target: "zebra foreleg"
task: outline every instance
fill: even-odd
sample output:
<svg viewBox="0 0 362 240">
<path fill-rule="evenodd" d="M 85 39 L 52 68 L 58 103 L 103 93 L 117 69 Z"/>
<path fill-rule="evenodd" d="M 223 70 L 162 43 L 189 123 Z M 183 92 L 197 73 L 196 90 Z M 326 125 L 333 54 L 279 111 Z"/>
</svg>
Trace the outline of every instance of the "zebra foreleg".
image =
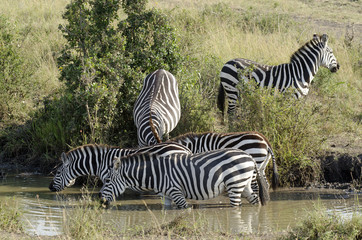
<svg viewBox="0 0 362 240">
<path fill-rule="evenodd" d="M 177 190 L 178 191 L 174 191 L 171 193 L 170 194 L 171 199 L 174 201 L 178 208 L 188 208 L 188 205 L 186 201 L 185 197 L 182 192 Z"/>
</svg>

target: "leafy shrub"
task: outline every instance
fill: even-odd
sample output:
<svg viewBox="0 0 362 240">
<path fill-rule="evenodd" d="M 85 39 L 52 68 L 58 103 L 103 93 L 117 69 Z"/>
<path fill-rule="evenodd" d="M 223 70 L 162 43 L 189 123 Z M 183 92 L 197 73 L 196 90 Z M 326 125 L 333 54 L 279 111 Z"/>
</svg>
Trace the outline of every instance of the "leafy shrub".
<svg viewBox="0 0 362 240">
<path fill-rule="evenodd" d="M 319 162 L 315 158 L 323 142 L 327 136 L 318 130 L 329 116 L 329 112 L 317 103 L 307 103 L 306 99 L 294 99 L 292 90 L 282 94 L 272 89 L 259 88 L 253 80 L 247 83 L 241 83 L 238 87 L 241 94 L 241 100 L 237 106 L 237 111 L 235 115 L 229 116 L 229 131 L 257 131 L 265 135 L 269 140 L 273 148 L 277 161 L 281 184 L 286 185 L 298 186 L 317 179 L 319 172 Z M 325 114 L 320 114 L 323 110 Z"/>
<path fill-rule="evenodd" d="M 19 39 L 18 33 L 14 26 L 12 26 L 6 18 L 0 15 L 0 120 L 1 118 L 0 127 L 22 122 L 26 119 L 26 115 L 31 107 L 26 101 L 28 97 L 32 84 L 25 79 L 32 73 L 22 58 L 18 47 L 17 46 Z"/>
<path fill-rule="evenodd" d="M 117 23 L 120 1 L 105 1 L 77 0 L 68 4 L 63 17 L 66 21 L 65 25 L 58 26 L 67 42 L 58 59 L 60 74 L 60 80 L 65 84 L 65 89 L 47 98 L 44 102 L 44 108 L 34 113 L 33 119 L 24 126 L 18 135 L 9 135 L 1 140 L 9 151 L 8 156 L 16 154 L 10 149 L 28 149 L 28 158 L 42 158 L 42 168 L 50 167 L 61 151 L 65 151 L 69 148 L 92 142 L 128 146 L 134 146 L 137 141 L 136 132 L 132 115 L 134 103 L 140 91 L 144 76 L 158 68 L 163 68 L 170 71 L 176 71 L 181 60 L 175 35 L 165 15 L 155 10 L 146 10 L 140 6 L 148 1 L 138 1 L 140 5 L 135 7 L 133 2 L 122 1 L 125 12 L 129 15 L 126 19 Z"/>
</svg>

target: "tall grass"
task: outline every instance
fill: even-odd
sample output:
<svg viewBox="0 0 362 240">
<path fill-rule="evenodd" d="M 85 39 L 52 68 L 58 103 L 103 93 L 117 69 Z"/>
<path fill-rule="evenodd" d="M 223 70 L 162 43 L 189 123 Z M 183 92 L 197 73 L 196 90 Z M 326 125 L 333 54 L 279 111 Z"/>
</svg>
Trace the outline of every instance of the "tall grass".
<svg viewBox="0 0 362 240">
<path fill-rule="evenodd" d="M 288 239 L 309 239 L 313 240 L 342 239 L 362 239 L 362 215 L 360 211 L 353 212 L 351 218 L 344 218 L 336 212 L 328 213 L 324 206 L 317 205 L 314 211 L 310 212 L 305 218 L 300 220 L 298 226 L 291 230 L 287 235 L 280 238 L 285 240 Z"/>
<path fill-rule="evenodd" d="M 0 230 L 3 230 L 7 232 L 15 232 L 19 233 L 23 232 L 23 226 L 21 220 L 20 220 L 22 213 L 15 198 L 11 199 L 2 200 L 0 203 Z"/>
</svg>

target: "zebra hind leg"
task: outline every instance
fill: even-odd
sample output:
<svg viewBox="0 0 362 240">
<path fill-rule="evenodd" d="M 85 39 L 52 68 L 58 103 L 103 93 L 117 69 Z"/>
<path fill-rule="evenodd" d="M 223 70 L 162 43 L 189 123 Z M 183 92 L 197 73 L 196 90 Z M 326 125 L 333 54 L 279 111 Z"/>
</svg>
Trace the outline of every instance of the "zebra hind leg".
<svg viewBox="0 0 362 240">
<path fill-rule="evenodd" d="M 242 192 L 238 189 L 232 188 L 227 190 L 229 199 L 230 199 L 230 204 L 234 206 L 241 206 L 241 196 Z"/>
<path fill-rule="evenodd" d="M 259 188 L 258 184 L 254 183 L 254 181 L 252 185 L 252 181 L 250 181 L 245 187 L 243 193 L 242 191 L 242 196 L 246 198 L 249 203 L 254 204 L 259 204 L 260 201 L 259 198 L 258 194 Z M 254 188 L 255 190 L 255 191 L 253 190 Z"/>
</svg>

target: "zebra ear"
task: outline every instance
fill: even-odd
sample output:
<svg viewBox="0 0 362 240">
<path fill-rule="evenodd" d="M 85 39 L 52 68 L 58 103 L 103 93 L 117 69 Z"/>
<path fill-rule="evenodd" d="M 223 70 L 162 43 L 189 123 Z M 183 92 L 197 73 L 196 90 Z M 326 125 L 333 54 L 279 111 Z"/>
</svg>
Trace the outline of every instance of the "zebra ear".
<svg viewBox="0 0 362 240">
<path fill-rule="evenodd" d="M 321 41 L 326 45 L 328 41 L 328 35 L 327 34 L 323 34 L 321 37 Z"/>
<path fill-rule="evenodd" d="M 66 153 L 64 152 L 63 151 L 61 155 L 61 159 L 63 163 L 63 164 L 67 162 L 68 159 Z"/>
<path fill-rule="evenodd" d="M 313 35 L 313 40 L 318 40 L 319 37 L 318 36 L 315 32 Z"/>
</svg>

